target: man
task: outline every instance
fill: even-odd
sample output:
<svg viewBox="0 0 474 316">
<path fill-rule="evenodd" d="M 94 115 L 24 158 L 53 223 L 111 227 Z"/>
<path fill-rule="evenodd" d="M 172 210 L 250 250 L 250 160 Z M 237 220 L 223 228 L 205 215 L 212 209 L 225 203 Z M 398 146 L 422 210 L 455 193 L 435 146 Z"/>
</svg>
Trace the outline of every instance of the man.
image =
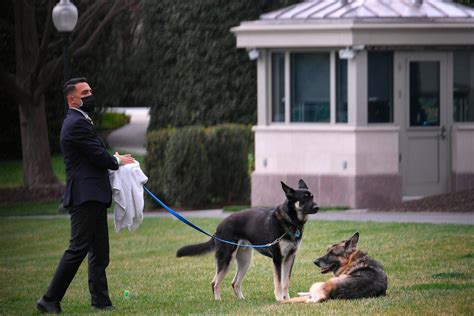
<svg viewBox="0 0 474 316">
<path fill-rule="evenodd" d="M 37 305 L 38 310 L 45 313 L 61 313 L 60 302 L 84 258 L 88 254 L 88 279 L 91 298 L 91 305 L 94 310 L 110 310 L 114 308 L 109 297 L 106 273 L 106 268 L 109 263 L 109 242 L 106 209 L 111 205 L 112 193 L 107 169 L 116 170 L 122 165 L 134 162 L 132 155 L 110 155 L 95 131 L 92 121 L 89 116 L 93 111 L 95 104 L 91 89 L 85 78 L 75 78 L 66 82 L 64 86 L 64 92 L 69 108 L 62 126 L 60 139 L 67 175 L 66 187 L 63 199 L 64 206 L 69 209 L 71 224 L 71 236 L 69 248 L 65 252 L 59 263 L 53 278 L 45 295 L 38 300 Z"/>
</svg>

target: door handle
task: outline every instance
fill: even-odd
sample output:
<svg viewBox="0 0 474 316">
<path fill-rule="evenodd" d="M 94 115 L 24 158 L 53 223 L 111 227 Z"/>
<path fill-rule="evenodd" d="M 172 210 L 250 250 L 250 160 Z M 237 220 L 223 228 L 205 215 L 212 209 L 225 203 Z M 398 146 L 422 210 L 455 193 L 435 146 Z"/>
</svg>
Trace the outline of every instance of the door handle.
<svg viewBox="0 0 474 316">
<path fill-rule="evenodd" d="M 440 133 L 441 139 L 445 140 L 444 139 L 446 138 L 447 134 L 447 130 L 445 126 L 443 125 L 441 128 L 441 135 Z"/>
</svg>

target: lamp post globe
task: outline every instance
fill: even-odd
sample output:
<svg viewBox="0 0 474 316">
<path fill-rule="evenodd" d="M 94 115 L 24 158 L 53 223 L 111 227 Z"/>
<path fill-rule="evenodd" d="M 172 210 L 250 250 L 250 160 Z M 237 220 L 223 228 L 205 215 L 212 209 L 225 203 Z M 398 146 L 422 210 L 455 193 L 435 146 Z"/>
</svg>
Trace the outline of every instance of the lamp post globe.
<svg viewBox="0 0 474 316">
<path fill-rule="evenodd" d="M 56 4 L 52 11 L 52 15 L 53 23 L 56 28 L 59 32 L 72 32 L 77 23 L 78 17 L 78 12 L 76 6 L 69 0 L 60 0 L 60 2 Z"/>
</svg>

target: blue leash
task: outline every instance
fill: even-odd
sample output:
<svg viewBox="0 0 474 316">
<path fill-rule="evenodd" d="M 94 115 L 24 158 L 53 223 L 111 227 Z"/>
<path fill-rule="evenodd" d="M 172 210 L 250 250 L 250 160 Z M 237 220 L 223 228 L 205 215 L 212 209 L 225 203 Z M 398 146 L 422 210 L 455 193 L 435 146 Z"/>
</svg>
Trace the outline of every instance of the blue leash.
<svg viewBox="0 0 474 316">
<path fill-rule="evenodd" d="M 175 211 L 169 207 L 164 203 L 157 197 L 145 186 L 143 186 L 144 190 L 157 202 L 163 207 L 170 213 L 184 223 L 198 231 L 218 241 L 232 245 L 240 247 L 257 248 L 268 248 L 274 245 L 280 241 L 287 233 L 284 234 L 271 243 L 261 245 L 243 244 L 236 243 L 222 239 L 214 235 L 212 235 L 207 232 L 191 222 Z"/>
</svg>

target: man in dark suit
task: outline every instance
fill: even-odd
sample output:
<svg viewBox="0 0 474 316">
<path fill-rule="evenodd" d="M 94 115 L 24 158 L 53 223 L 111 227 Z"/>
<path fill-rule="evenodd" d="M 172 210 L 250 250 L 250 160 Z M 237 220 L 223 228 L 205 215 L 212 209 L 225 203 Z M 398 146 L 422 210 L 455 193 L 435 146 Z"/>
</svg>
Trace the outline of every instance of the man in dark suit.
<svg viewBox="0 0 474 316">
<path fill-rule="evenodd" d="M 59 262 L 53 278 L 46 293 L 37 303 L 37 309 L 42 312 L 49 313 L 61 313 L 60 303 L 85 256 L 88 255 L 88 279 L 91 298 L 91 305 L 94 310 L 109 310 L 113 308 L 108 292 L 106 269 L 109 263 L 109 242 L 106 209 L 111 205 L 112 193 L 107 169 L 117 170 L 120 165 L 134 162 L 132 155 L 110 155 L 94 129 L 92 121 L 88 115 L 93 112 L 95 104 L 91 89 L 85 78 L 76 78 L 68 81 L 64 86 L 64 94 L 67 100 L 69 107 L 67 114 L 62 126 L 60 139 L 67 175 L 66 187 L 63 199 L 64 206 L 69 209 L 71 224 L 71 232 L 70 245 Z"/>
</svg>

